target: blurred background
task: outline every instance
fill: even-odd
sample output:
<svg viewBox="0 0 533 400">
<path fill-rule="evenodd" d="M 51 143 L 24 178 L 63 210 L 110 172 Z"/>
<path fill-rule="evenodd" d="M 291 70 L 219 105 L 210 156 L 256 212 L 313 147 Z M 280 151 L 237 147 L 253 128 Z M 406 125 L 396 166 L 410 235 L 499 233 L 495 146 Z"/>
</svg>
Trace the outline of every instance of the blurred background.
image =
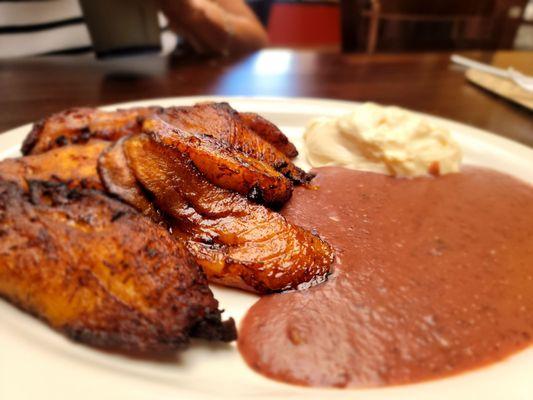
<svg viewBox="0 0 533 400">
<path fill-rule="evenodd" d="M 261 13 L 261 7 L 270 8 L 270 18 L 266 18 L 271 46 L 343 48 L 347 52 L 392 52 L 405 51 L 481 49 L 485 50 L 506 49 L 533 49 L 533 0 L 440 0 L 435 1 L 417 0 L 252 0 L 248 2 Z"/>
<path fill-rule="evenodd" d="M 533 0 L 252 0 L 245 0 L 264 28 L 251 20 L 242 0 L 0 0 L 0 58 L 50 54 L 81 54 L 95 51 L 99 57 L 121 54 L 163 50 L 164 54 L 172 52 L 180 42 L 198 38 L 212 27 L 211 43 L 218 33 L 220 39 L 217 47 L 223 47 L 224 28 L 241 25 L 242 30 L 234 32 L 233 40 L 248 36 L 256 41 L 252 43 L 239 42 L 243 49 L 252 50 L 265 45 L 266 40 L 258 35 L 268 34 L 268 47 L 308 48 L 347 52 L 370 53 L 471 50 L 533 50 Z M 195 12 L 206 12 L 209 18 L 193 27 Z M 220 10 L 232 19 L 226 21 L 224 16 L 219 17 Z"/>
<path fill-rule="evenodd" d="M 294 97 L 320 97 L 394 104 L 455 119 L 492 130 L 532 145 L 533 76 L 518 75 L 515 70 L 527 75 L 533 75 L 533 0 L 96 0 L 0 0 L 0 106 L 3 110 L 0 120 L 0 130 L 75 105 L 99 105 L 138 99 L 205 94 Z M 489 65 L 457 65 L 457 55 Z"/>
</svg>

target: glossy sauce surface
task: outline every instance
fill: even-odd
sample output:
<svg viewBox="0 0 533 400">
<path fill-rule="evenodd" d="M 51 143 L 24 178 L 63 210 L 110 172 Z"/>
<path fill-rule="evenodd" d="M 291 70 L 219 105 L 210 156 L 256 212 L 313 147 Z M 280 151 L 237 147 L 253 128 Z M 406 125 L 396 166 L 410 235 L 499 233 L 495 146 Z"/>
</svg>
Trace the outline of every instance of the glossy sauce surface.
<svg viewBox="0 0 533 400">
<path fill-rule="evenodd" d="M 239 348 L 246 362 L 260 373 L 285 382 L 315 386 L 376 386 L 407 383 L 436 378 L 481 366 L 500 359 L 531 344 L 533 340 L 533 187 L 508 176 L 492 171 L 470 167 L 459 173 L 436 178 L 396 179 L 377 174 L 353 171 L 336 167 L 319 168 L 314 182 L 319 190 L 296 189 L 292 199 L 282 211 L 288 220 L 309 229 L 314 229 L 336 249 L 338 260 L 328 282 L 305 291 L 271 295 L 261 298 L 249 311 L 240 328 Z"/>
</svg>

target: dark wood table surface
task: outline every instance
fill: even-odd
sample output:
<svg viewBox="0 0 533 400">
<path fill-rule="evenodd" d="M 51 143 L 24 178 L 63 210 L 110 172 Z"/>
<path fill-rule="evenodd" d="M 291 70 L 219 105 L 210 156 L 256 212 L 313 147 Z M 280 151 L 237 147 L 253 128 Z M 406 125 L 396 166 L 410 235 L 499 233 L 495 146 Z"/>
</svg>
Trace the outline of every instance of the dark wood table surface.
<svg viewBox="0 0 533 400">
<path fill-rule="evenodd" d="M 207 95 L 301 96 L 362 101 L 374 101 L 387 104 L 393 104 L 459 121 L 494 132 L 533 147 L 533 113 L 467 83 L 461 69 L 449 63 L 450 53 L 434 53 L 387 55 L 343 55 L 332 52 L 273 50 L 262 51 L 239 59 L 186 59 L 152 56 L 116 59 L 100 61 L 89 57 L 59 57 L 0 60 L 0 132 L 37 119 L 62 109 L 74 106 L 97 106 L 111 103 L 170 96 Z M 491 61 L 493 53 L 464 53 L 484 61 Z"/>
</svg>

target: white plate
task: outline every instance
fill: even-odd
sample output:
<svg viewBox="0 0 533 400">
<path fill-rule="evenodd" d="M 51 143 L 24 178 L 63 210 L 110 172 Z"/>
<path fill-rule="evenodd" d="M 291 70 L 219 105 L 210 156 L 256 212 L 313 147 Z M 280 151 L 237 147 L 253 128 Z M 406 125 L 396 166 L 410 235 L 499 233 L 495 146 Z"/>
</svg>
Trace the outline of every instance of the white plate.
<svg viewBox="0 0 533 400">
<path fill-rule="evenodd" d="M 533 399 L 533 347 L 502 361 L 483 368 L 448 378 L 411 385 L 373 389 L 323 389 L 305 388 L 283 384 L 258 375 L 245 365 L 234 345 L 220 346 L 197 343 L 180 355 L 175 362 L 158 362 L 135 359 L 103 352 L 71 342 L 39 321 L 0 300 L 0 400 L 51 398 L 56 400 L 111 399 L 208 399 L 215 398 L 240 399 L 259 398 L 302 399 L 346 398 L 367 399 Z M 108 108 L 157 104 L 162 106 L 187 104 L 207 100 L 228 100 L 237 110 L 258 112 L 281 127 L 296 144 L 300 146 L 302 130 L 309 119 L 318 115 L 335 116 L 349 111 L 355 103 L 315 99 L 190 97 L 186 98 L 160 99 L 109 106 Z M 489 167 L 511 174 L 533 184 L 533 149 L 465 125 L 442 119 L 430 117 L 450 129 L 465 151 L 465 162 Z M 213 287 L 215 294 L 228 315 L 239 321 L 258 297 L 234 290 Z M 27 125 L 0 135 L 0 159 L 18 155 L 21 143 L 31 126 Z M 305 166 L 304 160 L 298 160 L 301 166 Z"/>
</svg>

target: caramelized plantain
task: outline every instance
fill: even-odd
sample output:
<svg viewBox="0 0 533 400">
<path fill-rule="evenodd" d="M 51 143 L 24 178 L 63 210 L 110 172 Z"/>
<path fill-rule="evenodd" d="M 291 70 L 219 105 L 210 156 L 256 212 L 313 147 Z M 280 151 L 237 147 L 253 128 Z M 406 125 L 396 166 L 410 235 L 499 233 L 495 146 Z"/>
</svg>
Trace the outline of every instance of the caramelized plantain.
<svg viewBox="0 0 533 400">
<path fill-rule="evenodd" d="M 298 168 L 289 159 L 297 155 L 296 148 L 276 126 L 258 115 L 251 113 L 240 114 L 226 103 L 200 103 L 193 106 L 172 107 L 165 109 L 158 107 L 145 107 L 111 111 L 104 111 L 92 108 L 73 108 L 53 115 L 35 124 L 32 130 L 23 143 L 22 150 L 23 154 L 39 154 L 54 148 L 75 143 L 84 143 L 93 138 L 111 141 L 115 141 L 122 137 L 141 132 L 143 122 L 147 117 L 158 115 L 166 121 L 182 131 L 187 131 L 194 135 L 209 136 L 222 147 L 226 147 L 242 153 L 240 158 L 259 160 L 254 163 L 264 163 L 296 184 L 307 183 L 314 176 Z"/>
<path fill-rule="evenodd" d="M 246 196 L 255 201 L 273 205 L 285 203 L 291 196 L 293 188 L 291 181 L 268 165 L 254 158 L 250 157 L 231 147 L 224 144 L 210 136 L 181 129 L 170 124 L 157 116 L 147 118 L 144 123 L 143 131 L 149 134 L 157 141 L 177 149 L 187 155 L 201 172 L 213 183 L 220 187 L 234 191 Z"/>
<path fill-rule="evenodd" d="M 178 148 L 172 148 L 156 142 L 146 135 L 139 135 L 124 141 L 124 150 L 130 166 L 139 182 L 151 193 L 157 206 L 173 219 L 174 234 L 184 242 L 198 264 L 202 266 L 210 281 L 263 293 L 296 288 L 303 284 L 322 281 L 328 273 L 333 260 L 333 252 L 330 246 L 318 237 L 299 227 L 290 224 L 280 215 L 260 205 L 252 204 L 239 194 L 214 186 L 201 174 L 190 159 Z"/>
<path fill-rule="evenodd" d="M 222 322 L 221 313 L 202 272 L 166 230 L 137 213 L 134 209 L 95 191 L 71 191 L 62 184 L 31 182 L 31 197 L 14 183 L 0 180 L 0 295 L 27 311 L 37 316 L 75 340 L 100 347 L 145 352 L 172 351 L 188 343 L 190 336 L 227 341 L 235 339 L 236 335 L 233 320 Z"/>
<path fill-rule="evenodd" d="M 255 113 L 244 113 L 240 112 L 239 115 L 243 123 L 252 131 L 263 139 L 270 143 L 286 156 L 290 158 L 294 158 L 299 154 L 296 148 L 281 131 L 278 127 L 266 119 Z"/>
<path fill-rule="evenodd" d="M 132 206 L 156 222 L 161 221 L 161 217 L 151 202 L 146 197 L 141 186 L 137 183 L 136 179 L 128 165 L 126 157 L 123 148 L 123 143 L 129 136 L 125 136 L 114 143 L 101 154 L 98 160 L 98 171 L 106 190 Z"/>
<path fill-rule="evenodd" d="M 83 145 L 72 145 L 54 149 L 46 153 L 4 160 L 0 162 L 0 178 L 16 182 L 27 190 L 26 180 L 40 180 L 64 182 L 72 188 L 76 187 L 96 189 L 104 189 L 98 175 L 96 167 L 98 158 L 102 152 L 109 146 L 109 142 L 97 140 L 92 140 Z"/>
<path fill-rule="evenodd" d="M 126 135 L 140 133 L 143 119 L 147 116 L 161 111 L 161 107 L 143 107 L 112 111 L 104 111 L 92 108 L 72 108 L 52 115 L 34 124 L 33 128 L 24 141 L 21 150 L 24 155 L 42 153 L 54 148 L 77 143 L 85 143 L 92 138 L 110 141 L 114 141 Z"/>
<path fill-rule="evenodd" d="M 309 174 L 295 166 L 289 158 L 273 144 L 261 137 L 263 135 L 277 136 L 277 143 L 281 140 L 280 134 L 289 143 L 287 138 L 274 126 L 270 124 L 278 132 L 274 134 L 274 129 L 268 129 L 264 126 L 257 132 L 249 128 L 251 118 L 242 119 L 238 112 L 226 103 L 210 103 L 200 103 L 193 106 L 174 107 L 166 108 L 160 117 L 174 126 L 182 130 L 197 134 L 209 135 L 228 146 L 240 151 L 246 155 L 266 163 L 295 183 L 300 184 L 306 183 L 312 179 L 314 175 Z M 255 120 L 256 128 L 260 126 L 260 121 Z"/>
</svg>

